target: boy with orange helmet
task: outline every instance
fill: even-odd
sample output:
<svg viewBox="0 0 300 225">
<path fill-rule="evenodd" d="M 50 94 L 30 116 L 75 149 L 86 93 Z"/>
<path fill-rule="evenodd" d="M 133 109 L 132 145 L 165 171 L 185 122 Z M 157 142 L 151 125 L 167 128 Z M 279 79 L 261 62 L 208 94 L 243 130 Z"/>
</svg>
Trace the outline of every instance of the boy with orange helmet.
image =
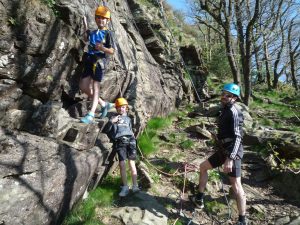
<svg viewBox="0 0 300 225">
<path fill-rule="evenodd" d="M 112 55 L 114 51 L 111 34 L 107 28 L 107 24 L 108 24 L 111 17 L 111 13 L 107 6 L 99 6 L 95 12 L 95 19 L 98 29 L 91 31 L 87 30 L 87 24 L 85 16 L 84 19 L 84 25 L 86 32 L 85 36 L 85 40 L 89 40 L 88 51 L 84 58 L 84 67 L 79 86 L 82 92 L 88 95 L 88 97 L 92 99 L 92 106 L 90 110 L 86 116 L 81 119 L 81 122 L 88 124 L 93 121 L 98 103 L 102 106 L 101 113 L 101 117 L 105 117 L 108 109 L 112 107 L 112 104 L 104 101 L 99 97 L 99 85 L 103 78 L 106 63 L 107 55 Z"/>
<path fill-rule="evenodd" d="M 113 142 L 113 148 L 116 152 L 118 156 L 121 178 L 123 186 L 119 195 L 121 197 L 125 197 L 129 192 L 129 188 L 127 183 L 126 166 L 125 162 L 128 158 L 128 163 L 130 168 L 132 180 L 132 191 L 136 192 L 140 190 L 137 184 L 137 172 L 135 163 L 136 157 L 136 140 L 133 133 L 132 128 L 131 119 L 127 116 L 128 106 L 128 101 L 124 98 L 118 98 L 115 102 L 115 106 L 117 111 L 117 115 L 112 116 L 107 124 L 105 129 L 109 136 Z"/>
</svg>

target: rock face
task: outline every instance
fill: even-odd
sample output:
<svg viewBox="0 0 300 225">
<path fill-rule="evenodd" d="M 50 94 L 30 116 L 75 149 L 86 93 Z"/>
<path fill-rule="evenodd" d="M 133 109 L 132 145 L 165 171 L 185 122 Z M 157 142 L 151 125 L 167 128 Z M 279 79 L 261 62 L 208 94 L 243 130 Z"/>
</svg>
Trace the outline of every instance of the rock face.
<svg viewBox="0 0 300 225">
<path fill-rule="evenodd" d="M 83 194 L 87 187 L 92 177 L 96 173 L 103 175 L 105 171 L 102 167 L 105 163 L 106 157 L 109 153 L 109 150 L 95 146 L 87 151 L 81 152 L 64 144 L 59 144 L 55 140 L 34 135 L 22 132 L 16 132 L 6 131 L 1 129 L 1 137 L 0 144 L 1 148 L 0 155 L 0 197 L 2 206 L 0 212 L 0 216 L 4 224 L 58 224 L 62 221 L 63 216 Z"/>
<path fill-rule="evenodd" d="M 22 0 L 0 0 L 0 11 L 1 15 L 0 24 L 0 124 L 1 128 L 0 149 L 0 198 L 2 207 L 0 209 L 0 222 L 7 225 L 22 224 L 35 225 L 59 224 L 64 215 L 83 194 L 95 175 L 98 182 L 107 171 L 111 163 L 111 147 L 105 134 L 100 133 L 105 121 L 95 125 L 87 126 L 78 124 L 78 119 L 70 117 L 80 116 L 85 113 L 86 105 L 77 88 L 82 68 L 81 60 L 84 50 L 83 31 L 83 16 L 87 17 L 89 28 L 95 29 L 94 13 L 96 1 L 88 0 L 83 2 L 79 0 L 57 0 L 53 6 L 50 1 Z M 134 1 L 113 1 L 108 2 L 113 16 L 110 28 L 113 33 L 116 49 L 115 55 L 111 59 L 100 89 L 101 96 L 108 101 L 114 101 L 115 97 L 123 96 L 128 99 L 134 120 L 135 134 L 140 132 L 151 117 L 165 115 L 183 102 L 193 100 L 190 83 L 183 78 L 178 58 L 173 58 L 174 52 L 170 39 L 171 35 L 160 21 L 162 17 L 158 9 L 152 6 L 150 10 Z"/>
</svg>

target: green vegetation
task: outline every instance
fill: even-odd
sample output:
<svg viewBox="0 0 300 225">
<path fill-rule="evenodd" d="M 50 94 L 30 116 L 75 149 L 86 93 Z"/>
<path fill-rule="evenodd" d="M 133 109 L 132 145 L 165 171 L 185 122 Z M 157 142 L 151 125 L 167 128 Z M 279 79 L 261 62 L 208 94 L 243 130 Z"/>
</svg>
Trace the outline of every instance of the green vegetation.
<svg viewBox="0 0 300 225">
<path fill-rule="evenodd" d="M 288 167 L 294 170 L 300 170 L 300 158 L 297 158 L 288 163 Z"/>
<path fill-rule="evenodd" d="M 179 146 L 183 149 L 190 149 L 194 146 L 194 142 L 192 140 L 188 139 L 185 140 L 179 143 Z"/>
<path fill-rule="evenodd" d="M 77 225 L 79 224 L 100 225 L 102 224 L 96 214 L 96 208 L 101 207 L 110 207 L 113 203 L 113 199 L 117 197 L 117 192 L 119 189 L 120 179 L 115 179 L 111 177 L 106 177 L 100 187 L 90 192 L 87 199 L 78 203 L 67 216 L 64 221 L 62 225 Z"/>
<path fill-rule="evenodd" d="M 16 19 L 12 17 L 9 17 L 8 21 L 9 25 L 14 26 L 18 25 L 18 23 Z"/>
<path fill-rule="evenodd" d="M 150 0 L 138 0 L 139 3 L 145 6 L 153 8 L 151 7 L 154 7 L 154 1 Z"/>
<path fill-rule="evenodd" d="M 138 138 L 138 145 L 142 152 L 145 156 L 148 156 L 158 150 L 160 141 L 158 137 L 159 131 L 160 130 L 164 128 L 169 127 L 172 123 L 174 116 L 171 115 L 165 118 L 159 118 L 159 117 L 151 119 L 148 123 L 144 131 Z"/>
<path fill-rule="evenodd" d="M 285 129 L 296 132 L 296 133 L 300 133 L 299 125 L 295 124 L 296 121 L 299 121 L 300 115 L 299 111 L 300 103 L 300 95 L 289 85 L 285 85 L 281 84 L 278 90 L 270 90 L 264 85 L 259 85 L 255 86 L 253 92 L 254 96 L 260 96 L 250 103 L 250 111 L 252 116 L 259 124 L 277 129 Z"/>
<path fill-rule="evenodd" d="M 231 71 L 227 58 L 225 46 L 217 43 L 211 48 L 213 49 L 204 49 L 204 51 L 203 55 L 207 64 L 208 69 L 210 73 L 221 79 L 231 77 Z"/>
<path fill-rule="evenodd" d="M 57 11 L 56 7 L 55 9 L 56 0 L 42 0 L 42 2 L 43 2 L 53 11 L 54 15 L 58 17 L 59 15 L 59 11 Z"/>
<path fill-rule="evenodd" d="M 42 0 L 48 7 L 52 9 L 52 7 L 53 9 L 56 2 L 56 0 Z"/>
<path fill-rule="evenodd" d="M 218 170 L 216 169 L 212 169 L 214 170 L 209 170 L 208 173 L 208 177 L 209 181 L 219 181 L 221 178 L 221 176 Z"/>
<path fill-rule="evenodd" d="M 205 202 L 205 208 L 208 212 L 212 214 L 212 213 L 215 214 L 219 212 L 221 212 L 225 209 L 226 209 L 227 206 L 226 205 L 216 201 L 216 200 L 209 202 Z"/>
</svg>

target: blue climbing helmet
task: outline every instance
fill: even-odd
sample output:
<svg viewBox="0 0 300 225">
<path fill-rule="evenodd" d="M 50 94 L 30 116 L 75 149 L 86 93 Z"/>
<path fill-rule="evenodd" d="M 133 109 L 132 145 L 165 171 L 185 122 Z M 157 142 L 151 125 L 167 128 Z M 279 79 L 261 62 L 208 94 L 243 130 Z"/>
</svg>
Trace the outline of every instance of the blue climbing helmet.
<svg viewBox="0 0 300 225">
<path fill-rule="evenodd" d="M 240 96 L 240 88 L 237 84 L 231 83 L 227 83 L 229 84 L 225 84 L 222 90 L 222 91 L 226 91 L 235 95 L 238 97 Z"/>
</svg>

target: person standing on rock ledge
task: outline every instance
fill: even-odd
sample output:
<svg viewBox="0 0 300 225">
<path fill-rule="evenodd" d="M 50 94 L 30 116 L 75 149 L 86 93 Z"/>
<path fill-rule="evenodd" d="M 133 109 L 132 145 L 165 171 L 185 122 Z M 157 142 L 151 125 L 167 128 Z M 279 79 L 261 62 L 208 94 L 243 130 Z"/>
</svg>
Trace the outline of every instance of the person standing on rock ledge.
<svg viewBox="0 0 300 225">
<path fill-rule="evenodd" d="M 129 193 L 129 188 L 127 183 L 126 166 L 126 159 L 128 159 L 128 163 L 130 168 L 132 180 L 132 189 L 131 187 L 132 192 L 136 192 L 140 191 L 140 190 L 137 184 L 137 172 L 135 163 L 136 157 L 136 140 L 133 133 L 132 128 L 131 119 L 127 116 L 128 106 L 128 101 L 124 98 L 118 98 L 115 102 L 115 106 L 117 111 L 117 115 L 112 116 L 107 124 L 104 129 L 104 132 L 107 133 L 110 138 L 113 142 L 113 150 L 118 154 L 119 165 L 122 183 L 123 185 L 120 193 L 119 194 L 120 197 L 126 197 Z"/>
<path fill-rule="evenodd" d="M 98 29 L 92 31 L 88 30 L 86 19 L 84 16 L 85 38 L 85 40 L 89 40 L 88 52 L 84 55 L 83 59 L 84 67 L 79 86 L 82 92 L 88 95 L 88 97 L 92 99 L 92 106 L 90 110 L 85 117 L 81 118 L 81 122 L 88 124 L 92 122 L 95 116 L 95 113 L 98 103 L 102 106 L 101 110 L 101 114 L 100 118 L 106 117 L 107 111 L 114 105 L 99 98 L 99 85 L 103 78 L 107 59 L 107 55 L 112 55 L 114 52 L 111 33 L 107 28 L 107 26 L 111 17 L 111 13 L 107 6 L 99 6 L 95 12 L 95 19 Z"/>
<path fill-rule="evenodd" d="M 245 216 L 246 210 L 246 197 L 241 182 L 241 160 L 243 156 L 242 136 L 243 134 L 242 128 L 244 119 L 242 113 L 235 105 L 236 100 L 240 97 L 240 87 L 234 83 L 224 84 L 221 95 L 221 102 L 222 108 L 218 119 L 218 132 L 217 137 L 219 145 L 219 149 L 211 156 L 206 160 L 200 164 L 200 176 L 199 180 L 198 193 L 194 196 L 192 198 L 193 203 L 199 208 L 204 208 L 204 192 L 208 179 L 208 171 L 219 166 L 223 165 L 223 171 L 229 175 L 229 180 L 236 197 L 239 216 L 238 222 L 235 225 L 246 225 L 247 223 Z"/>
</svg>

